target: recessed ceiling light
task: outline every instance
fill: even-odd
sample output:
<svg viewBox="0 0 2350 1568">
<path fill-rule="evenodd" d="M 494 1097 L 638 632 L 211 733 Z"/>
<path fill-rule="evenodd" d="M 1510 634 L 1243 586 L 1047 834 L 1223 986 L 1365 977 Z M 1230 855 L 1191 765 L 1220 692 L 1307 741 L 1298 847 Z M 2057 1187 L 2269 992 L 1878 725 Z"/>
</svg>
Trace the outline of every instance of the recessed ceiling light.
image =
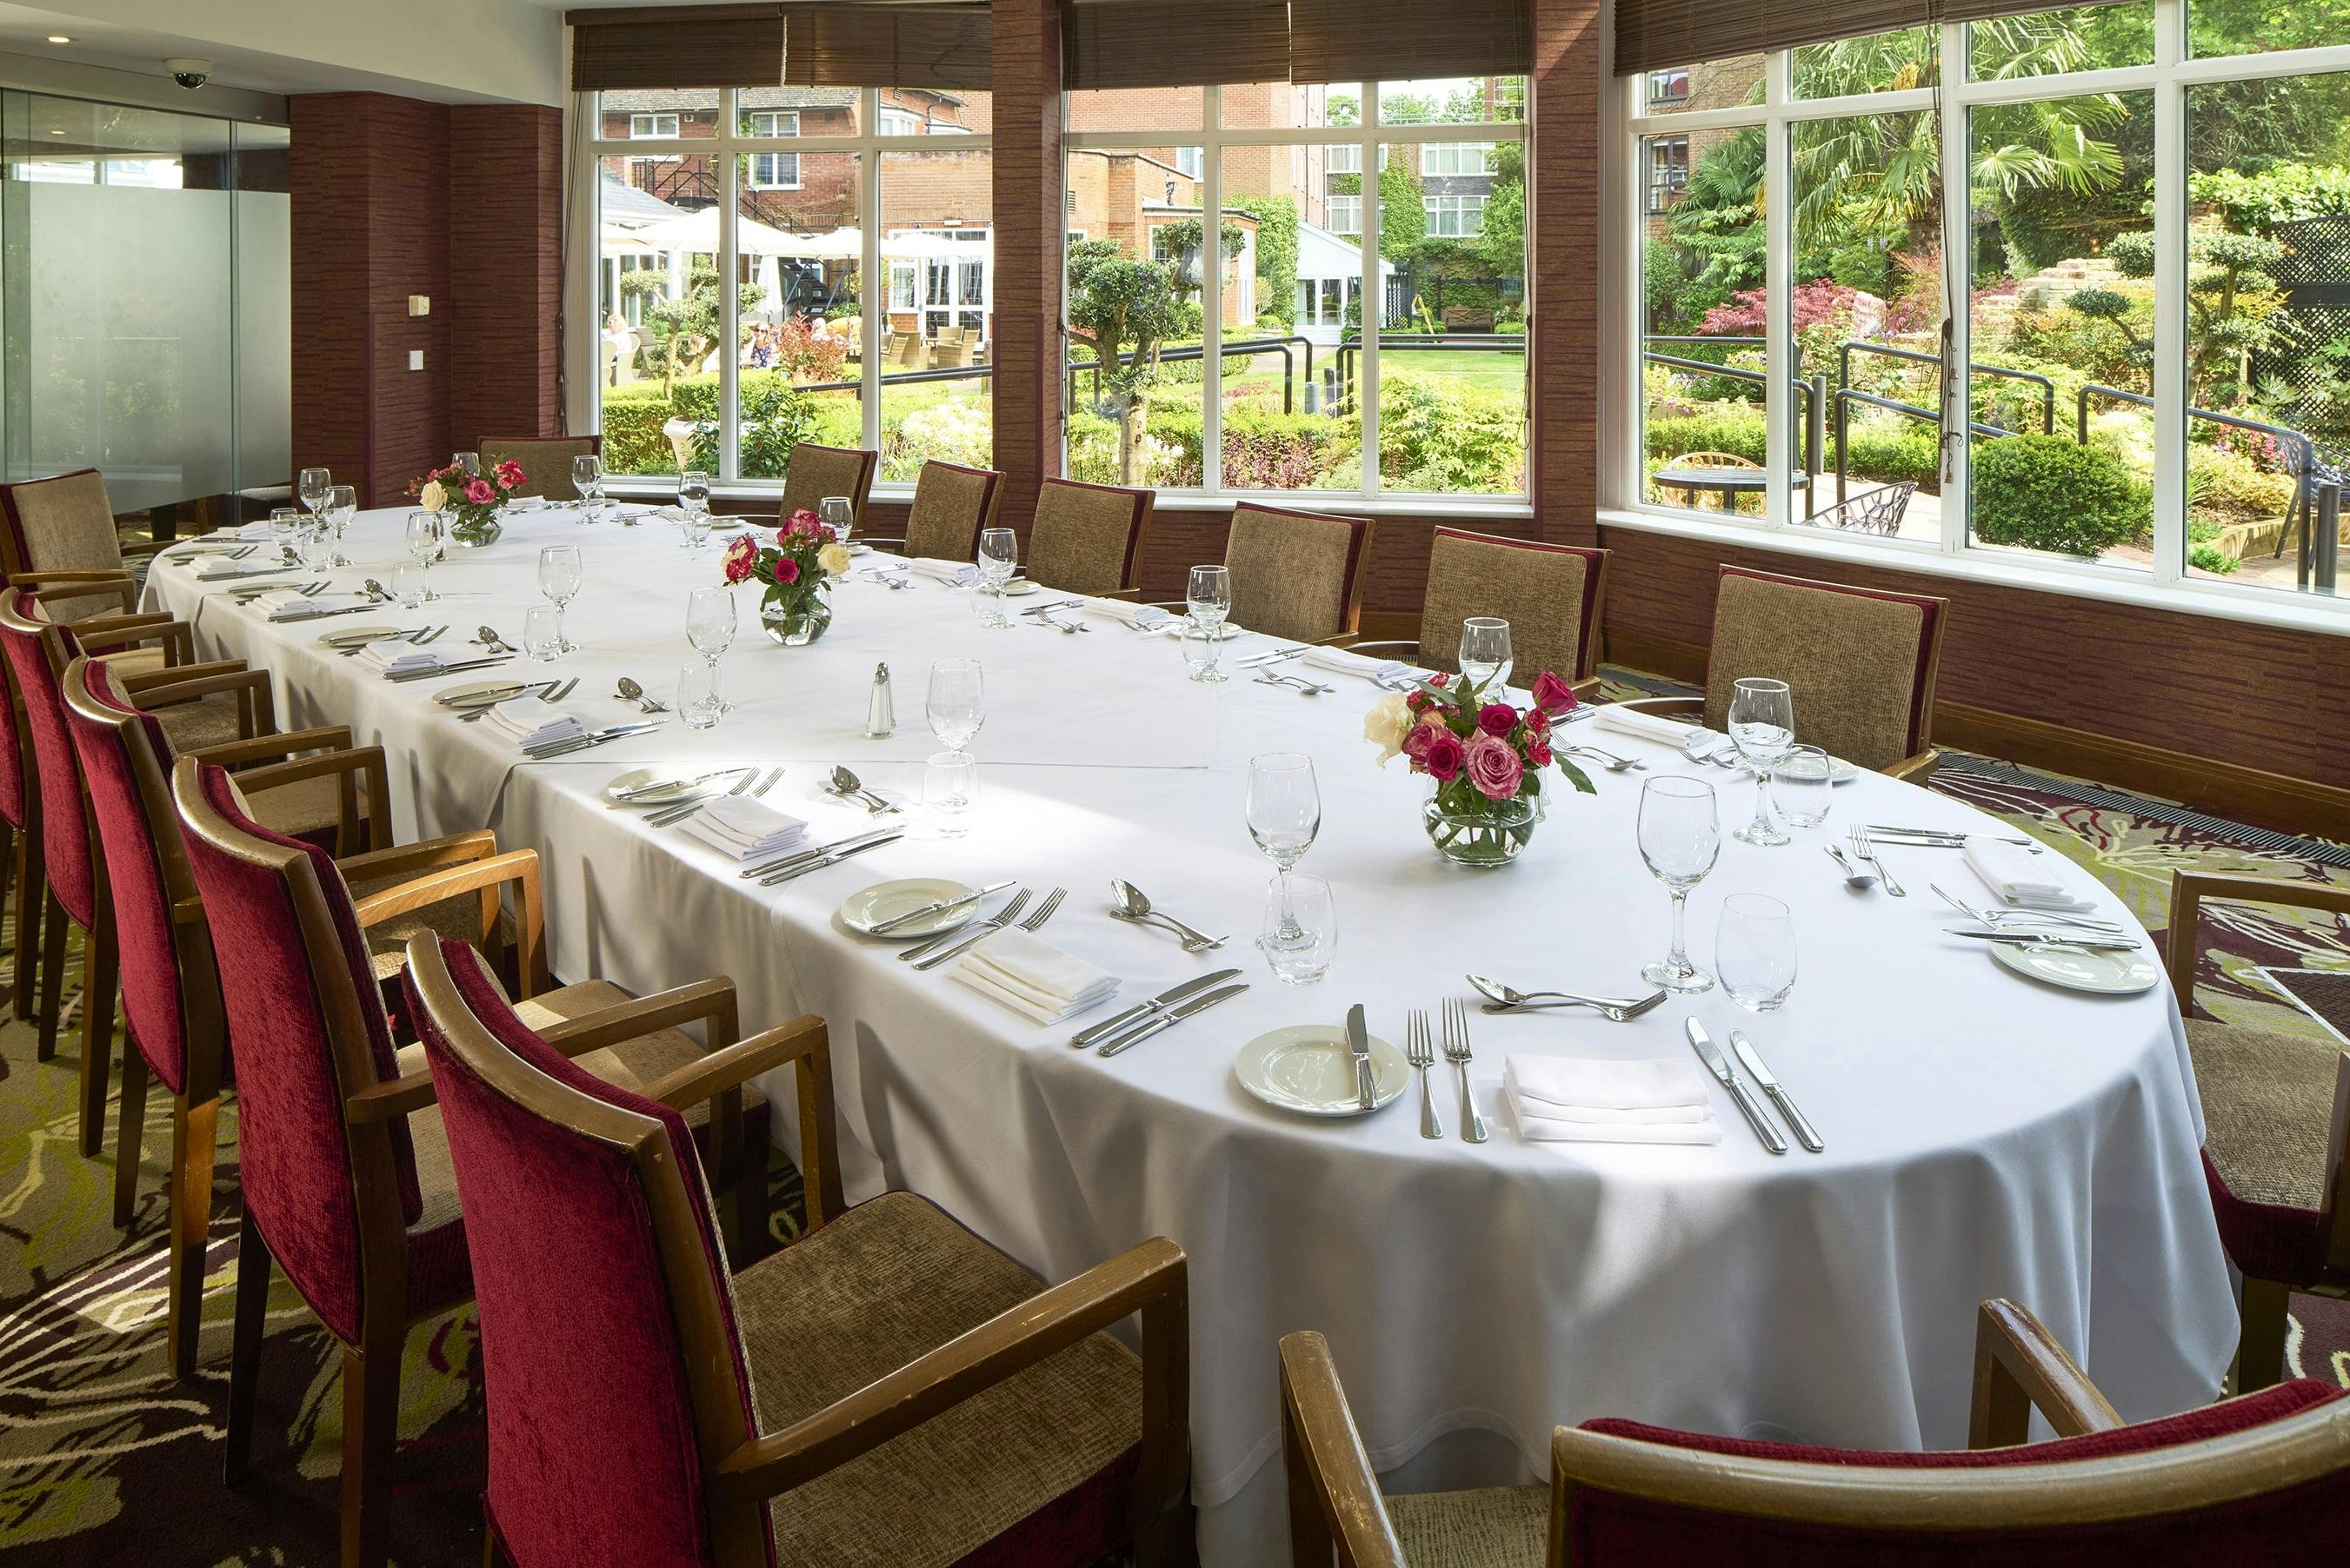
<svg viewBox="0 0 2350 1568">
<path fill-rule="evenodd" d="M 47 35 L 47 41 L 53 45 L 68 45 L 75 41 L 71 36 L 64 35 Z"/>
</svg>

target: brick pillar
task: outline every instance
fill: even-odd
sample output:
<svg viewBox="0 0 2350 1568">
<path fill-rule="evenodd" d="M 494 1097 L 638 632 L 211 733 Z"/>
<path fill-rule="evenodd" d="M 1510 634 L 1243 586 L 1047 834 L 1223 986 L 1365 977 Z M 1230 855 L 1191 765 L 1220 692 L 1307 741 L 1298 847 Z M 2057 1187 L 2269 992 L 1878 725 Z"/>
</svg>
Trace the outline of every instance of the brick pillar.
<svg viewBox="0 0 2350 1568">
<path fill-rule="evenodd" d="M 1529 95 L 1528 248 L 1530 253 L 1529 394 L 1532 408 L 1529 487 L 1541 537 L 1553 543 L 1596 545 L 1598 397 L 1601 393 L 1598 340 L 1599 213 L 1596 173 L 1600 162 L 1599 89 L 1607 66 L 1600 55 L 1601 0 L 1533 0 L 1534 68 Z"/>
<path fill-rule="evenodd" d="M 560 110 L 544 106 L 465 106 L 450 108 L 447 212 L 456 214 L 448 231 L 448 353 L 450 445 L 472 449 L 484 437 L 554 435 L 564 432 L 559 391 L 562 289 L 562 121 Z"/>
<path fill-rule="evenodd" d="M 995 462 L 1006 477 L 1003 521 L 1025 532 L 1042 479 L 1059 473 L 1065 424 L 1062 312 L 1064 169 L 1061 150 L 1061 46 L 1058 0 L 993 0 L 993 168 L 995 289 L 993 396 Z"/>
</svg>

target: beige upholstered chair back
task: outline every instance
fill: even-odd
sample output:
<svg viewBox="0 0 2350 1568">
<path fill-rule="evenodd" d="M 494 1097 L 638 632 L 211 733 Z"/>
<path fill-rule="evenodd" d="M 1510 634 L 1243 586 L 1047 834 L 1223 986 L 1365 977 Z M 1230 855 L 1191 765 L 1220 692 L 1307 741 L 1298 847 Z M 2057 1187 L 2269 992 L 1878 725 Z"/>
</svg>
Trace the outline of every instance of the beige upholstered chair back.
<svg viewBox="0 0 2350 1568">
<path fill-rule="evenodd" d="M 1365 561 L 1372 526 L 1367 520 L 1243 504 L 1233 512 L 1225 560 L 1232 575 L 1232 621 L 1245 628 L 1284 639 L 1324 641 L 1355 631 L 1358 627 Z"/>
<path fill-rule="evenodd" d="M 1924 751 L 1929 742 L 1932 696 L 1947 599 L 1877 591 L 1725 566 L 1721 572 L 1708 673 L 1704 722 L 1722 730 L 1736 680 L 1758 676 L 1785 680 L 1792 690 L 1796 738 L 1865 768 L 1886 769 Z"/>
<path fill-rule="evenodd" d="M 1029 576 L 1046 589 L 1103 596 L 1135 587 L 1139 543 L 1152 506 L 1152 492 L 1047 478 L 1040 487 L 1027 548 Z"/>
<path fill-rule="evenodd" d="M 779 517 L 786 518 L 796 510 L 817 511 L 820 501 L 828 496 L 849 497 L 858 527 L 863 526 L 867 502 L 878 461 L 878 453 L 869 450 L 836 448 L 803 442 L 795 445 L 787 466 Z"/>
<path fill-rule="evenodd" d="M 933 461 L 923 463 L 909 514 L 903 552 L 908 556 L 967 561 L 974 560 L 980 531 L 993 524 L 1002 491 L 1000 472 Z"/>
<path fill-rule="evenodd" d="M 574 458 L 600 453 L 600 436 L 589 435 L 556 438 L 506 438 L 484 436 L 478 441 L 479 458 L 486 469 L 510 458 L 524 469 L 525 482 L 515 493 L 562 502 L 577 501 L 579 493 L 571 475 Z"/>
<path fill-rule="evenodd" d="M 1493 616 L 1510 621 L 1516 682 L 1523 686 L 1545 669 L 1571 682 L 1589 677 L 1596 666 L 1607 552 L 1479 535 L 1440 527 L 1435 533 L 1419 640 L 1421 661 L 1440 669 L 1455 670 L 1462 622 L 1471 617 Z"/>
<path fill-rule="evenodd" d="M 0 485 L 0 513 L 5 513 L 5 529 L 0 529 L 0 564 L 10 577 L 27 573 L 123 571 L 124 560 L 104 482 L 97 469 L 85 469 L 38 480 Z M 46 607 L 50 619 L 68 622 L 121 608 L 116 598 L 49 600 Z"/>
</svg>

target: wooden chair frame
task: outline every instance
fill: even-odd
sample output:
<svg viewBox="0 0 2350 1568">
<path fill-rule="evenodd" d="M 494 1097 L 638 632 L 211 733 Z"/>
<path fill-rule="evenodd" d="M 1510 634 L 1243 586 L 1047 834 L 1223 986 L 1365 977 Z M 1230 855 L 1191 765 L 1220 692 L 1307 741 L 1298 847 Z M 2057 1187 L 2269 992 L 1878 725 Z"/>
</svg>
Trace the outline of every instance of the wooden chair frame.
<svg viewBox="0 0 2350 1568">
<path fill-rule="evenodd" d="M 2283 1377 L 2289 1299 L 2293 1292 L 2350 1300 L 2350 1049 L 2339 1055 L 2318 1212 L 2318 1232 L 2322 1240 L 2320 1272 L 2310 1280 L 2275 1281 L 2243 1273 L 2240 1294 L 2240 1335 L 2235 1386 L 2241 1394 L 2273 1385 Z M 2202 905 L 2209 900 L 2256 902 L 2350 917 L 2350 888 L 2175 869 L 2165 957 L 2169 979 L 2182 1012 L 2192 1010 L 2197 961 L 2196 933 Z"/>
<path fill-rule="evenodd" d="M 409 964 L 427 1012 L 450 1048 L 496 1093 L 532 1114 L 632 1158 L 642 1184 L 686 1361 L 715 1561 L 728 1568 L 762 1568 L 767 1560 L 763 1505 L 1132 1314 L 1141 1314 L 1144 1433 L 1133 1530 L 1145 1565 L 1178 1560 L 1190 1548 L 1187 1258 L 1171 1241 L 1158 1238 L 1025 1301 L 778 1432 L 754 1432 L 745 1420 L 718 1295 L 694 1210 L 702 1196 L 688 1189 L 664 1126 L 550 1080 L 501 1045 L 466 1008 L 435 942 L 420 936 L 410 942 Z M 813 1230 L 838 1212 L 838 1172 L 828 1036 L 823 1021 L 808 1016 L 774 1028 L 735 1047 L 754 1073 L 793 1064 L 809 1174 L 809 1223 Z"/>
<path fill-rule="evenodd" d="M 1587 1490 L 1675 1507 L 1832 1528 L 1915 1532 L 2043 1530 L 2199 1511 L 2295 1487 L 2342 1469 L 2350 1449 L 2350 1401 L 2334 1401 L 2239 1432 L 2113 1458 L 1965 1469 L 1840 1465 L 1728 1455 L 1563 1426 L 1554 1429 L 1547 1564 L 1564 1568 L 1576 1510 Z M 1301 1331 L 1281 1341 L 1284 1443 L 1294 1564 L 1306 1566 L 1408 1568 L 1326 1344 L 1318 1334 Z M 2060 1438 L 2115 1430 L 2125 1425 L 2111 1405 L 2027 1308 L 1999 1298 L 1979 1307 L 1969 1449 L 1977 1450 L 2023 1444 L 2035 1409 Z"/>
<path fill-rule="evenodd" d="M 1579 615 L 1576 669 L 1568 674 L 1569 683 L 1580 700 L 1591 701 L 1598 695 L 1600 682 L 1596 673 L 1601 650 L 1607 581 L 1613 552 L 1604 548 L 1594 551 L 1600 559 L 1590 566 L 1590 585 Z M 1350 650 L 1367 655 L 1378 654 L 1419 663 L 1421 639 L 1348 643 Z M 1505 536 L 1473 534 L 1464 530 L 1438 527 L 1437 535 L 1532 551 L 1556 550 L 1558 546 Z M 1425 632 L 1425 614 L 1423 610 L 1422 637 Z"/>
</svg>

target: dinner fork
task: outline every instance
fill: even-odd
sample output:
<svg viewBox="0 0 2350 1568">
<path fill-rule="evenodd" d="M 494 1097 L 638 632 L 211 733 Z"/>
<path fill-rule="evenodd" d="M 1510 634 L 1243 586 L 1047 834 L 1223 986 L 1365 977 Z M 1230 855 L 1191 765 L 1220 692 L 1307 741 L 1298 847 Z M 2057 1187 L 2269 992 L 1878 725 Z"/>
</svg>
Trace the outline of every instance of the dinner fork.
<svg viewBox="0 0 2350 1568">
<path fill-rule="evenodd" d="M 1480 1145 L 1489 1139 L 1489 1129 L 1475 1103 L 1469 1070 L 1472 1056 L 1467 1027 L 1465 1006 L 1457 999 L 1449 998 L 1445 1000 L 1442 1024 L 1444 1056 L 1458 1068 L 1464 1123 L 1463 1140 Z"/>
<path fill-rule="evenodd" d="M 1886 891 L 1892 897 L 1906 897 L 1906 890 L 1900 886 L 1877 854 L 1867 828 L 1856 825 L 1851 831 L 1850 839 L 1854 854 L 1857 858 L 1874 867 Z"/>
<path fill-rule="evenodd" d="M 1407 1060 L 1418 1073 L 1422 1099 L 1421 1137 L 1430 1139 L 1440 1139 L 1444 1135 L 1433 1102 L 1430 1074 L 1434 1054 L 1430 1039 L 1430 1021 L 1425 1009 L 1411 1009 L 1407 1019 Z"/>
<path fill-rule="evenodd" d="M 961 936 L 981 934 L 1000 929 L 1021 914 L 1027 905 L 1032 895 L 1024 887 L 995 916 L 945 933 L 901 951 L 899 956 L 901 961 L 925 960 Z M 928 967 L 926 963 L 917 962 L 917 968 Z"/>
<path fill-rule="evenodd" d="M 1066 888 L 1055 887 L 1040 905 L 1024 919 L 1016 922 L 1019 929 L 1032 933 L 1039 929 L 1057 909 L 1066 896 Z M 960 956 L 979 941 L 985 933 L 980 933 L 955 941 L 946 949 L 915 963 L 916 970 L 926 971 Z M 961 939 L 962 931 L 951 934 Z"/>
<path fill-rule="evenodd" d="M 2116 922 L 2092 917 L 2074 915 L 2057 911 L 1981 909 L 1971 907 L 1936 885 L 1929 883 L 1930 890 L 1970 918 L 1987 926 L 1996 928 L 2012 921 L 2031 925 L 2051 925 L 2104 933 L 2126 934 L 2125 928 Z"/>
<path fill-rule="evenodd" d="M 650 826 L 660 827 L 680 824 L 701 812 L 708 803 L 719 795 L 705 794 L 660 810 L 649 814 L 646 819 Z M 755 768 L 743 773 L 732 788 L 722 793 L 728 795 L 741 796 L 759 774 Z"/>
</svg>

